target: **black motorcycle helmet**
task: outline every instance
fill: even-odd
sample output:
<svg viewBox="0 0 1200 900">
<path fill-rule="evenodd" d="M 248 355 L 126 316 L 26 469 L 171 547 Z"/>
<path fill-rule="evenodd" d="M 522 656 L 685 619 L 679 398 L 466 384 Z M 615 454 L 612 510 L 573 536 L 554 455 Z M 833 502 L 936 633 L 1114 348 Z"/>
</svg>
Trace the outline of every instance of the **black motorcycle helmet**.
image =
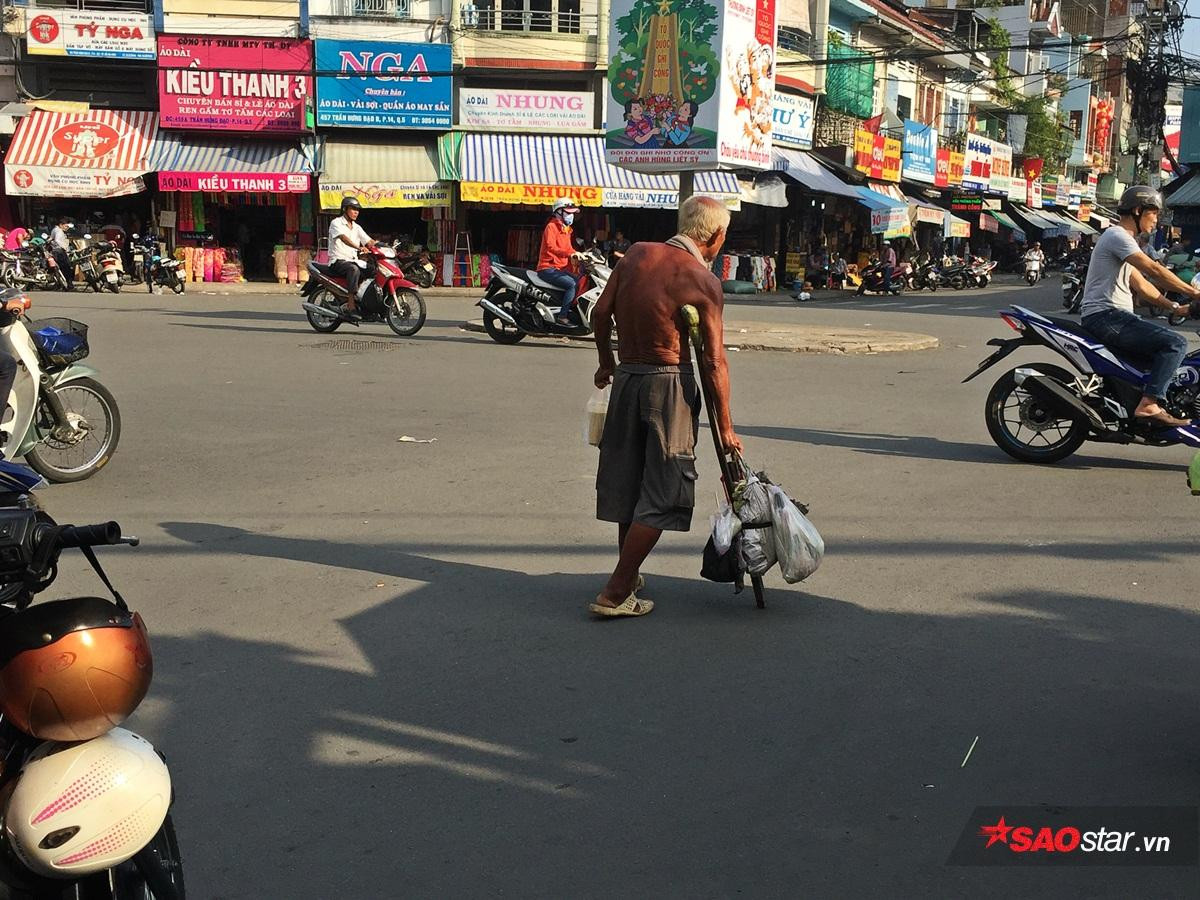
<svg viewBox="0 0 1200 900">
<path fill-rule="evenodd" d="M 347 196 L 342 199 L 341 206 L 341 212 L 343 216 L 348 209 L 358 209 L 361 213 L 362 206 L 357 198 L 351 196 Z"/>
</svg>

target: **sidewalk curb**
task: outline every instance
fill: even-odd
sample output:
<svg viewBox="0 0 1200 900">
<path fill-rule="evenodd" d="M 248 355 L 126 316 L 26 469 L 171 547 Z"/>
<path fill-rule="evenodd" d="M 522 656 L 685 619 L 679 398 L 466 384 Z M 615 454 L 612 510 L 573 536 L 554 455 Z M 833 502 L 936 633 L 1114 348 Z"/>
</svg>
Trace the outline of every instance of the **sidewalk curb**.
<svg viewBox="0 0 1200 900">
<path fill-rule="evenodd" d="M 725 335 L 725 345 L 728 350 L 765 351 L 843 355 L 859 355 L 892 352 L 906 352 L 935 349 L 939 346 L 939 339 L 930 335 L 900 332 L 861 330 L 828 330 L 817 327 L 767 325 L 762 323 L 727 323 Z M 594 343 L 592 335 L 582 336 L 528 336 L 527 339 L 565 343 Z M 462 322 L 461 330 L 471 333 L 486 333 L 481 319 Z"/>
</svg>

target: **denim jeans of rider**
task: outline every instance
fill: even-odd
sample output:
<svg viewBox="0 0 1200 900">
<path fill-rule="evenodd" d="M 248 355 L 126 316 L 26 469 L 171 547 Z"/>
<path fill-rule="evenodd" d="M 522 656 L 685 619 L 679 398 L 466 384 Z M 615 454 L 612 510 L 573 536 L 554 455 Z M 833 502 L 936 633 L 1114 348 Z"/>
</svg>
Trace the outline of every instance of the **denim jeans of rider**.
<svg viewBox="0 0 1200 900">
<path fill-rule="evenodd" d="M 884 265 L 882 268 L 883 282 L 883 290 L 887 291 L 891 289 L 892 278 L 894 273 L 894 268 L 889 265 Z"/>
<path fill-rule="evenodd" d="M 545 282 L 563 290 L 563 296 L 562 305 L 558 315 L 564 317 L 569 317 L 577 288 L 576 278 L 568 272 L 558 269 L 550 268 L 538 271 L 538 276 Z"/>
<path fill-rule="evenodd" d="M 1172 329 L 1123 310 L 1110 309 L 1086 316 L 1082 321 L 1083 326 L 1104 344 L 1133 358 L 1135 362 L 1149 364 L 1149 370 L 1144 394 L 1164 400 L 1169 385 L 1188 350 L 1188 341 Z"/>
</svg>

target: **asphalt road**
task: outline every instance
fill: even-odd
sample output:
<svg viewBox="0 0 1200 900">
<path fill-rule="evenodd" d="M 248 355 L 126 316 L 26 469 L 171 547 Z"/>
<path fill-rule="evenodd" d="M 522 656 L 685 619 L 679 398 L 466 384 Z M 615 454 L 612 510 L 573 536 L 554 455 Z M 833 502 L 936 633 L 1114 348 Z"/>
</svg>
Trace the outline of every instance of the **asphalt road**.
<svg viewBox="0 0 1200 900">
<path fill-rule="evenodd" d="M 614 562 L 614 530 L 593 520 L 595 453 L 581 438 L 595 350 L 561 343 L 502 347 L 458 330 L 470 303 L 437 299 L 421 335 L 397 340 L 381 325 L 321 337 L 308 330 L 294 297 L 36 297 L 35 314 L 71 314 L 91 325 L 92 359 L 121 403 L 125 433 L 113 463 L 87 483 L 49 488 L 45 500 L 61 521 L 118 520 L 145 543 L 103 555 L 152 632 L 157 680 L 134 725 L 169 755 L 189 889 L 195 898 L 461 897 L 1196 897 L 1197 868 L 960 868 L 945 861 L 976 805 L 1195 804 L 1200 782 L 1200 631 L 1192 557 L 1199 504 L 1184 486 L 1188 451 L 1088 446 L 1066 463 L 1043 469 L 1009 462 L 987 438 L 981 405 L 994 376 L 959 385 L 1005 328 L 994 311 L 1013 300 L 1052 310 L 1057 284 L 1039 287 L 804 304 L 737 301 L 734 317 L 924 332 L 941 338 L 940 350 L 858 357 L 733 353 L 734 417 L 751 461 L 808 503 L 829 547 L 824 567 L 801 587 L 768 575 L 768 609 L 698 577 L 700 551 L 718 487 L 712 450 L 703 442 L 697 529 L 665 538 L 645 570 L 656 611 L 642 621 L 592 622 L 584 610 Z M 100 590 L 81 558 L 61 578 L 62 590 Z"/>
</svg>

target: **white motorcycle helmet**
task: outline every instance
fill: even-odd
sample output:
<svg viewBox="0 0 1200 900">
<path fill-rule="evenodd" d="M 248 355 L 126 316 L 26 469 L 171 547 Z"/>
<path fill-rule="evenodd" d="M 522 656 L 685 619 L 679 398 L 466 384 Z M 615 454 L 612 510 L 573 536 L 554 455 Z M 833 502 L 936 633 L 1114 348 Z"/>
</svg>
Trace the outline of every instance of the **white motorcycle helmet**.
<svg viewBox="0 0 1200 900">
<path fill-rule="evenodd" d="M 121 864 L 150 842 L 165 820 L 172 794 L 168 768 L 149 742 L 127 730 L 116 728 L 97 738 L 79 743 L 45 742 L 31 755 L 23 767 L 4 811 L 4 836 L 18 857 L 33 873 L 52 878 L 77 878 Z"/>
</svg>

